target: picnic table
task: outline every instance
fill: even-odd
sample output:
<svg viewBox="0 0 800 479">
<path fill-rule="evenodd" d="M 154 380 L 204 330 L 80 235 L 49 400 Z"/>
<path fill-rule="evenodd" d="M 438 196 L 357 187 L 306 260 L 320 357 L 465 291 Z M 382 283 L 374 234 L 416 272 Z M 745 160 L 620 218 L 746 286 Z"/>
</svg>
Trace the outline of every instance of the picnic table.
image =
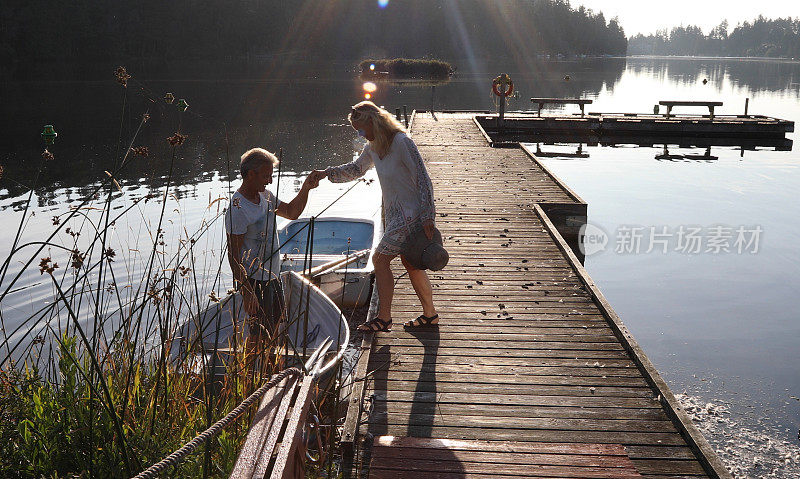
<svg viewBox="0 0 800 479">
<path fill-rule="evenodd" d="M 531 98 L 531 103 L 538 103 L 538 116 L 541 116 L 541 112 L 545 104 L 546 105 L 558 105 L 575 104 L 579 105 L 581 112 L 581 117 L 584 117 L 584 108 L 586 104 L 590 104 L 594 101 L 590 99 L 570 98 Z"/>
<path fill-rule="evenodd" d="M 670 118 L 672 109 L 675 106 L 703 106 L 708 107 L 710 119 L 713 120 L 714 118 L 714 108 L 717 106 L 722 106 L 724 102 L 718 101 L 659 101 L 659 105 L 667 106 L 666 118 Z"/>
</svg>

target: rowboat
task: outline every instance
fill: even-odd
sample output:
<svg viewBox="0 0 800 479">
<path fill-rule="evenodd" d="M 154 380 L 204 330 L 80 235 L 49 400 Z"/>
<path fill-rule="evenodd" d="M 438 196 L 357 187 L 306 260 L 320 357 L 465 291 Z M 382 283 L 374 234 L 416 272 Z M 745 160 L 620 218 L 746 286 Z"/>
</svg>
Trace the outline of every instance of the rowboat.
<svg viewBox="0 0 800 479">
<path fill-rule="evenodd" d="M 374 278 L 374 270 L 371 260 L 371 254 L 380 238 L 379 221 L 368 217 L 326 216 L 315 218 L 313 232 L 310 232 L 311 217 L 303 217 L 289 222 L 282 226 L 278 233 L 281 246 L 281 271 L 313 271 L 332 264 L 339 267 L 329 267 L 323 271 L 309 275 L 324 293 L 340 308 L 357 308 L 368 304 Z M 314 247 L 308 247 L 310 239 Z"/>
<path fill-rule="evenodd" d="M 228 295 L 218 302 L 213 302 L 199 314 L 188 319 L 178 326 L 171 344 L 170 355 L 173 362 L 186 372 L 201 373 L 204 368 L 212 368 L 215 375 L 224 375 L 229 358 L 238 351 L 242 351 L 249 329 L 240 292 Z M 330 350 L 336 352 L 323 369 L 328 368 L 341 358 L 349 341 L 349 329 L 345 318 L 334 302 L 308 279 L 293 271 L 280 273 L 286 309 L 278 330 L 286 339 L 288 354 L 302 361 L 321 347 L 329 348 L 326 343 L 333 341 Z"/>
</svg>

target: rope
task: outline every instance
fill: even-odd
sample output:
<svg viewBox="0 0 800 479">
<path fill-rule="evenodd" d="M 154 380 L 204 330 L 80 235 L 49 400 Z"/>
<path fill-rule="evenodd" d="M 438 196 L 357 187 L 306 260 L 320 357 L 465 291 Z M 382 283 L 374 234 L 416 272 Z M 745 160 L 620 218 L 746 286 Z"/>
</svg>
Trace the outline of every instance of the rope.
<svg viewBox="0 0 800 479">
<path fill-rule="evenodd" d="M 193 439 L 161 461 L 142 472 L 137 475 L 134 479 L 152 479 L 156 477 L 167 468 L 178 464 L 186 456 L 191 453 L 204 442 L 214 437 L 232 422 L 270 389 L 286 377 L 299 375 L 302 372 L 297 368 L 288 368 L 275 375 L 266 383 L 260 387 L 229 413 L 209 428 L 201 433 Z"/>
</svg>

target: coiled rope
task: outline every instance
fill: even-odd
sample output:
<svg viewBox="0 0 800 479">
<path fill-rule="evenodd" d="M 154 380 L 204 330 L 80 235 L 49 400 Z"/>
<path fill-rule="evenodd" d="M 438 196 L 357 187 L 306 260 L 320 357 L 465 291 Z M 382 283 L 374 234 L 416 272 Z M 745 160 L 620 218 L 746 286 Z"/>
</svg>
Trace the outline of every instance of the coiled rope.
<svg viewBox="0 0 800 479">
<path fill-rule="evenodd" d="M 144 471 L 136 475 L 134 479 L 152 479 L 156 477 L 167 468 L 178 464 L 183 458 L 191 453 L 207 440 L 213 438 L 254 403 L 270 389 L 274 387 L 282 380 L 290 376 L 297 376 L 301 374 L 301 370 L 295 367 L 286 369 L 275 375 L 266 383 L 260 387 L 223 418 L 180 448 L 161 461 L 155 464 Z"/>
</svg>

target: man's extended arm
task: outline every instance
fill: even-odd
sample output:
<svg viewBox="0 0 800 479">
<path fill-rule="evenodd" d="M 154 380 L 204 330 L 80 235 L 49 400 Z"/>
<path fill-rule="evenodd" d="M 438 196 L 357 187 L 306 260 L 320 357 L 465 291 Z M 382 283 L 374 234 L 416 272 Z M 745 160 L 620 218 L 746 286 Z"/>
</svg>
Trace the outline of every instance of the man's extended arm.
<svg viewBox="0 0 800 479">
<path fill-rule="evenodd" d="M 276 214 L 285 218 L 292 220 L 296 219 L 301 215 L 307 204 L 308 196 L 310 190 L 317 187 L 321 178 L 324 177 L 324 172 L 315 170 L 311 172 L 306 179 L 297 195 L 291 202 L 287 203 L 282 202 L 277 206 Z"/>
</svg>

